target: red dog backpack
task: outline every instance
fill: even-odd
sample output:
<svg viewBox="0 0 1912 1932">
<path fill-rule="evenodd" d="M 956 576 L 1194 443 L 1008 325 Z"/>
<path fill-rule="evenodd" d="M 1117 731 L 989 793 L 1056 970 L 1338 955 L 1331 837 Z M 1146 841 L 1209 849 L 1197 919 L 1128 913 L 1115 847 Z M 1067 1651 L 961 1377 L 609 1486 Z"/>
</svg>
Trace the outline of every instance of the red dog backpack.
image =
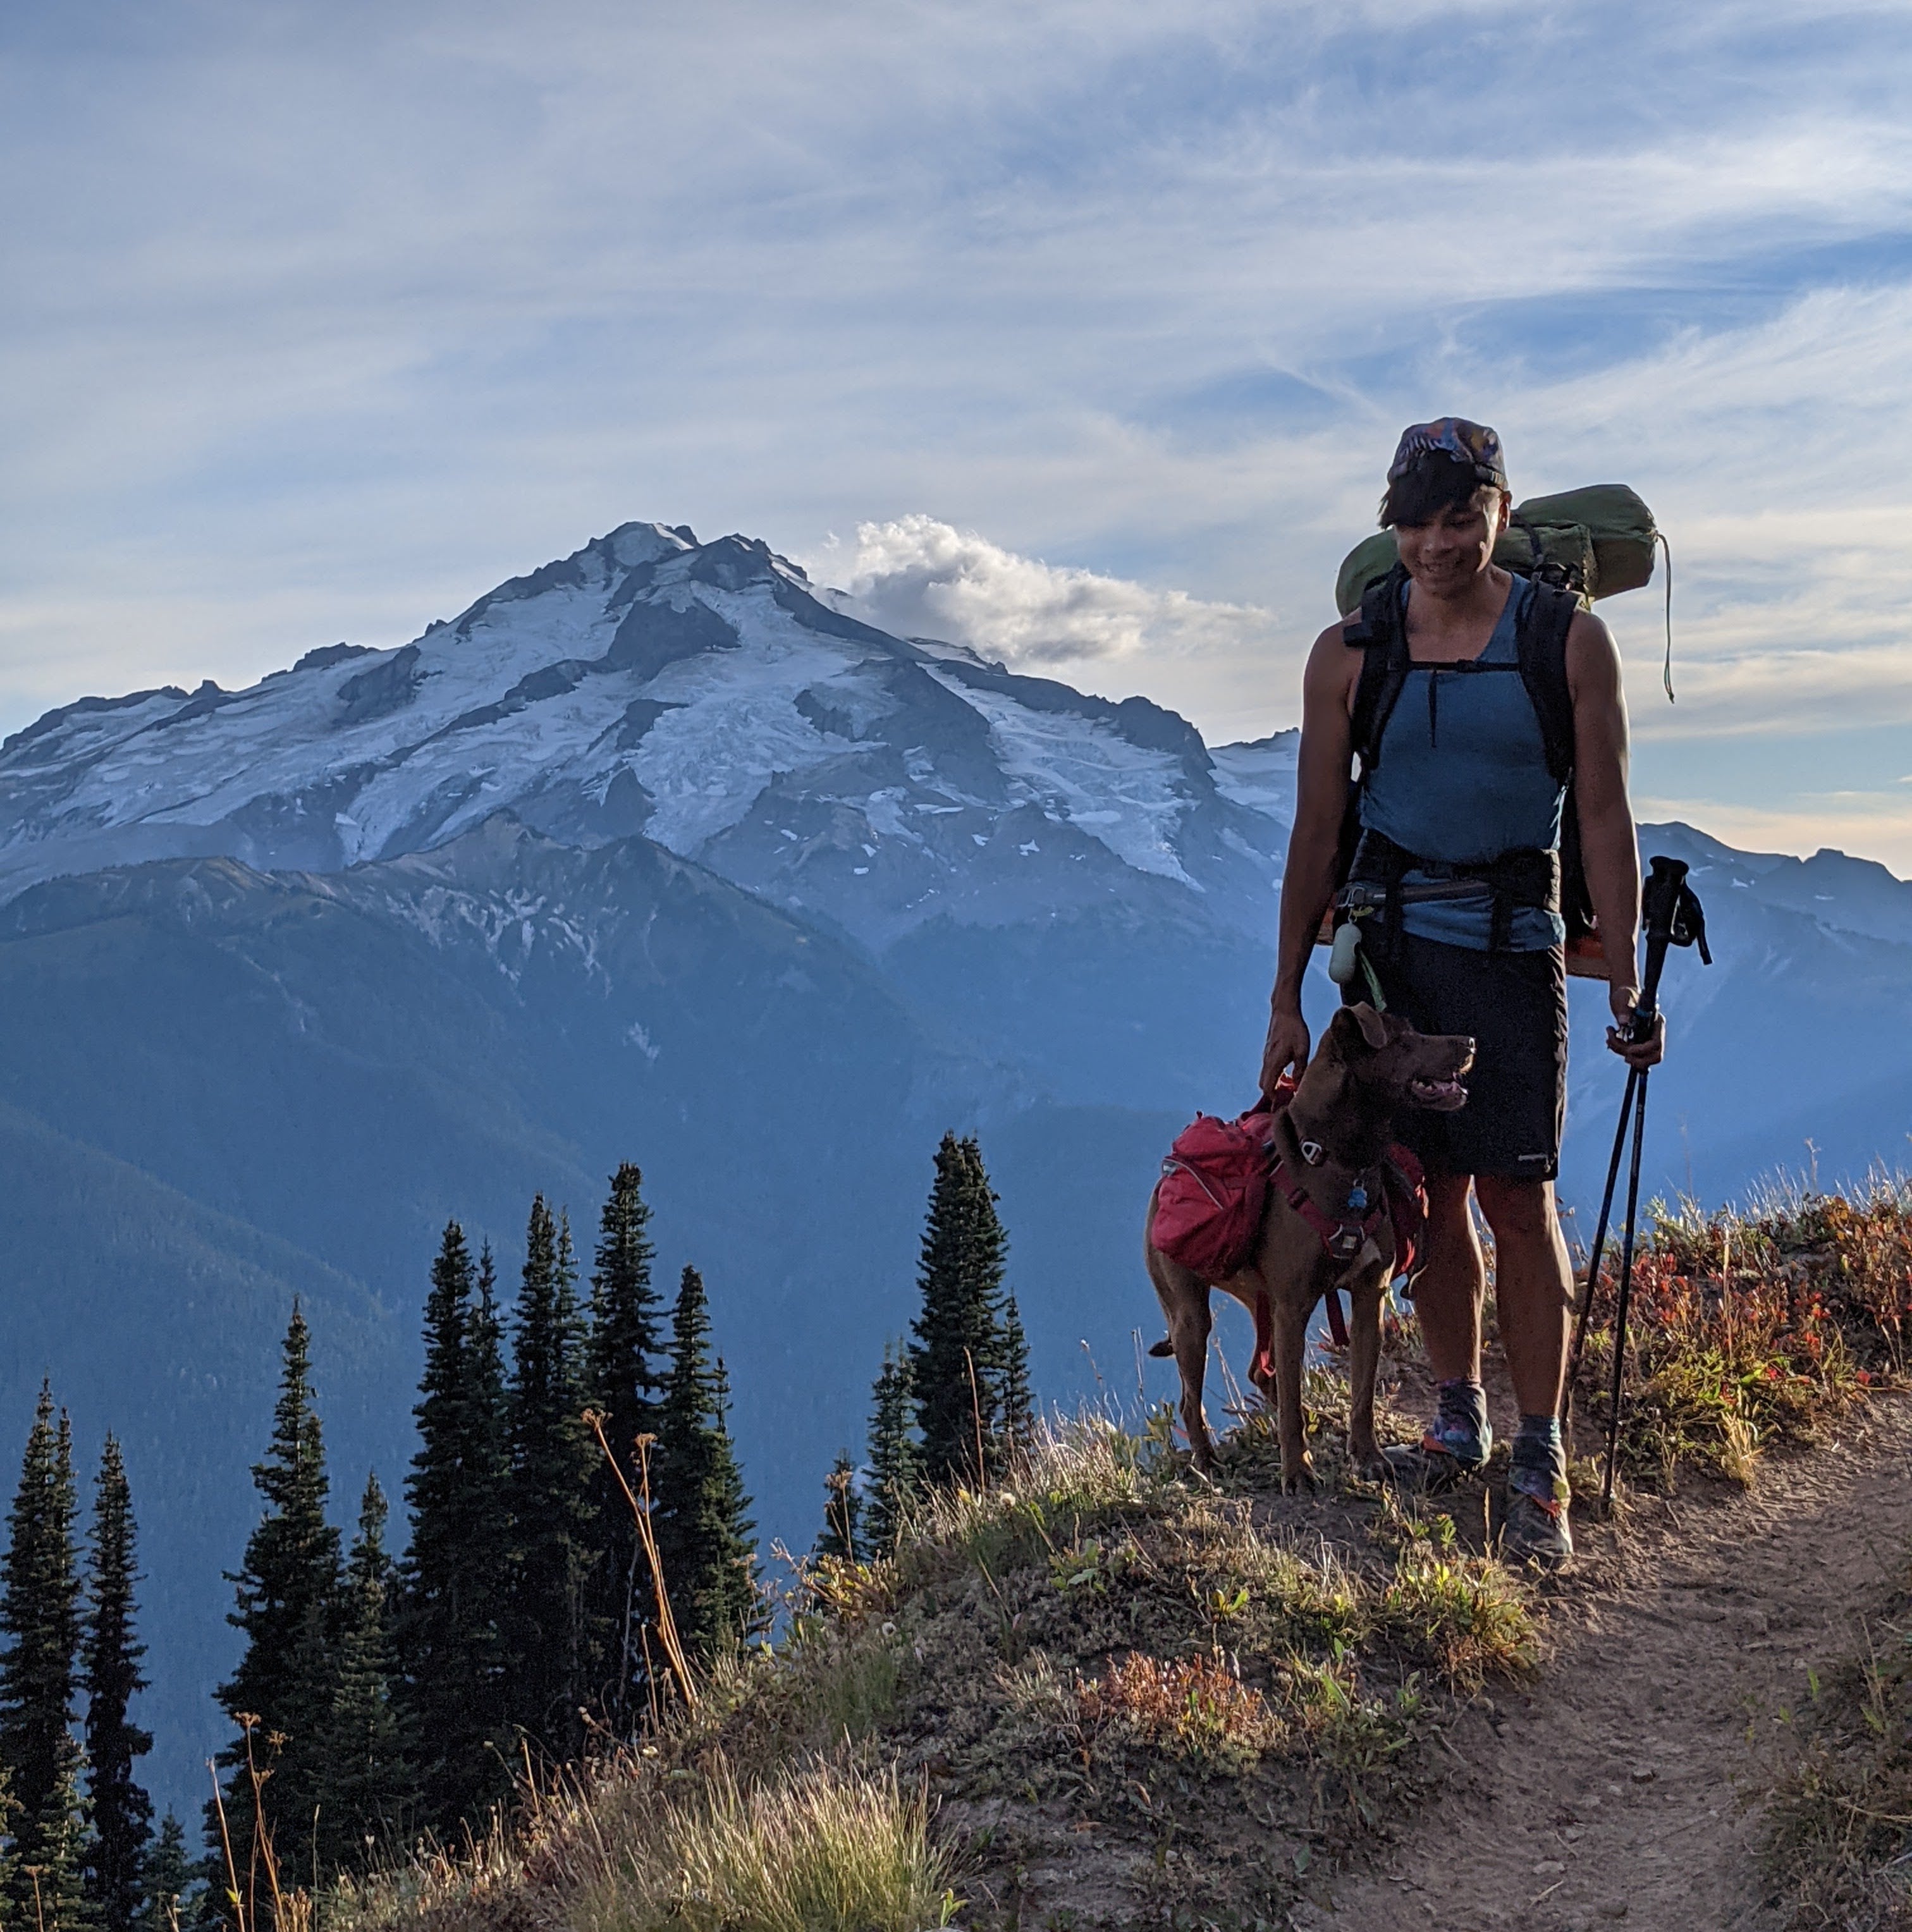
<svg viewBox="0 0 1912 1932">
<path fill-rule="evenodd" d="M 1251 1258 L 1262 1218 L 1274 1156 L 1274 1112 L 1246 1113 L 1232 1121 L 1201 1114 L 1175 1140 L 1163 1166 L 1151 1235 L 1160 1252 L 1211 1282 L 1235 1272 Z"/>
<path fill-rule="evenodd" d="M 1153 1243 L 1163 1253 L 1210 1282 L 1218 1282 L 1249 1264 L 1253 1257 L 1277 1160 L 1274 1124 L 1295 1092 L 1295 1082 L 1285 1078 L 1272 1097 L 1271 1109 L 1247 1112 L 1232 1120 L 1201 1114 L 1175 1140 L 1162 1168 L 1152 1228 Z M 1388 1148 L 1382 1162 L 1385 1204 L 1395 1238 L 1395 1274 L 1411 1274 L 1424 1227 L 1427 1204 L 1421 1164 L 1407 1148 L 1397 1144 Z"/>
</svg>

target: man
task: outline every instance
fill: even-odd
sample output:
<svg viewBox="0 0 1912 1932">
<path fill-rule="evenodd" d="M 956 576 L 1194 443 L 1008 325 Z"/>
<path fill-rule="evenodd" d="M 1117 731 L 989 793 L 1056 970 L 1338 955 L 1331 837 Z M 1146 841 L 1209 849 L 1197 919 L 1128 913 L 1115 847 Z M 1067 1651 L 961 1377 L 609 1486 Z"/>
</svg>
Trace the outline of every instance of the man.
<svg viewBox="0 0 1912 1932">
<path fill-rule="evenodd" d="M 1512 1447 L 1502 1550 L 1509 1558 L 1558 1568 L 1573 1554 L 1559 1414 L 1574 1289 L 1553 1195 L 1564 1103 L 1567 1032 L 1558 858 L 1567 786 L 1553 768 L 1520 656 L 1560 596 L 1492 562 L 1511 506 L 1499 440 L 1491 429 L 1452 417 L 1406 430 L 1389 470 L 1379 521 L 1395 531 L 1402 568 L 1370 608 L 1406 634 L 1404 673 L 1360 789 L 1360 842 L 1341 906 L 1361 916 L 1355 998 L 1371 974 L 1390 1007 L 1426 1031 L 1472 1035 L 1478 1045 L 1468 1105 L 1455 1114 L 1418 1116 L 1408 1136 L 1427 1166 L 1430 1222 L 1414 1299 L 1439 1406 L 1420 1446 L 1388 1452 L 1400 1480 L 1436 1490 L 1479 1474 L 1493 1444 L 1480 1372 L 1484 1268 L 1468 1204 L 1471 1190 L 1494 1238 L 1499 1324 L 1521 1420 Z M 1277 970 L 1261 1081 L 1265 1092 L 1307 1063 L 1312 1041 L 1301 1006 L 1304 965 L 1331 901 L 1349 782 L 1356 697 L 1367 650 L 1382 648 L 1357 614 L 1327 628 L 1314 643 L 1305 671 L 1297 806 L 1280 904 Z M 1636 836 L 1627 794 L 1627 725 L 1617 651 L 1603 622 L 1576 609 L 1564 632 L 1565 680 L 1571 704 L 1572 776 L 1583 870 L 1602 946 L 1613 1019 L 1607 1046 L 1635 1067 L 1658 1063 L 1664 1031 L 1634 1040 L 1640 880 Z"/>
</svg>

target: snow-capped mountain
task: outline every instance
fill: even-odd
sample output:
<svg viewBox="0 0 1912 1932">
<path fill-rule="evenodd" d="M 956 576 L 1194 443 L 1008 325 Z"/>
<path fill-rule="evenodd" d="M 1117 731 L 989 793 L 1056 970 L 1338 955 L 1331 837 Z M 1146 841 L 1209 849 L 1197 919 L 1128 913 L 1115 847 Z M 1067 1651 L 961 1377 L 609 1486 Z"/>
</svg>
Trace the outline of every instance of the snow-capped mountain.
<svg viewBox="0 0 1912 1932">
<path fill-rule="evenodd" d="M 589 846 L 639 833 L 778 902 L 802 906 L 879 946 L 938 915 L 989 922 L 1096 904 L 1157 879 L 1209 899 L 1220 920 L 1259 932 L 1280 846 L 1283 748 L 1240 748 L 1212 757 L 1191 725 L 1141 698 L 1115 704 L 985 662 L 964 649 L 889 637 L 817 596 L 800 568 L 739 536 L 700 545 L 686 528 L 629 523 L 562 561 L 507 583 L 398 650 L 321 648 L 245 691 L 163 689 L 66 706 L 9 740 L 0 754 L 0 896 L 51 876 L 161 857 L 225 854 L 264 868 L 334 869 L 442 844 L 504 809 L 561 842 Z"/>
<path fill-rule="evenodd" d="M 1137 1257 L 1141 1210 L 1166 1144 L 1190 1113 L 1248 1102 L 1265 1020 L 1278 884 L 1294 800 L 1295 734 L 1211 748 L 1184 720 L 1139 698 L 1115 704 L 872 626 L 757 542 L 631 523 L 384 652 L 335 644 L 242 692 L 164 690 L 65 706 L 0 747 L 0 1412 L 24 1418 L 45 1372 L 87 1430 L 116 1426 L 142 1472 L 160 1730 L 185 1778 L 214 1741 L 203 1693 L 228 1663 L 218 1609 L 254 1500 L 245 1475 L 269 1417 L 276 1340 L 295 1293 L 312 1314 L 330 1438 L 353 1487 L 368 1460 L 395 1490 L 410 1451 L 408 1391 L 427 1264 L 449 1216 L 496 1244 L 506 1283 L 532 1190 L 568 1204 L 581 1238 L 618 1160 L 644 1167 L 663 1280 L 698 1261 L 740 1399 L 736 1421 L 764 1529 L 806 1540 L 830 1455 L 857 1439 L 884 1341 L 906 1326 L 930 1156 L 945 1127 L 980 1130 L 1012 1240 L 1011 1269 L 1046 1393 L 1066 1400 L 1158 1318 Z M 1817 1156 L 1825 1179 L 1904 1158 L 1912 1118 L 1912 885 L 1832 852 L 1804 861 L 1736 852 L 1682 826 L 1642 837 L 1694 862 L 1719 964 L 1677 954 L 1667 972 L 1672 1053 L 1653 1084 L 1648 1190 L 1718 1197 Z M 1577 987 L 1564 1193 L 1595 1192 L 1620 1090 L 1598 986 Z"/>
</svg>

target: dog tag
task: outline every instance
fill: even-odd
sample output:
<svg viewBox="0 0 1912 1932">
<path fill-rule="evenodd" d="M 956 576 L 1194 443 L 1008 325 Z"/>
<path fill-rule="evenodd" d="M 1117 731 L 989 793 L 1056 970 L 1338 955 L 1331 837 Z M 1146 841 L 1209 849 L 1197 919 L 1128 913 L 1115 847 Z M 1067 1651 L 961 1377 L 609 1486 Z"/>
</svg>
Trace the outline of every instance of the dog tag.
<svg viewBox="0 0 1912 1932">
<path fill-rule="evenodd" d="M 1350 1211 L 1364 1212 L 1368 1205 L 1368 1196 L 1364 1186 L 1358 1183 L 1350 1191 L 1347 1204 Z"/>
</svg>

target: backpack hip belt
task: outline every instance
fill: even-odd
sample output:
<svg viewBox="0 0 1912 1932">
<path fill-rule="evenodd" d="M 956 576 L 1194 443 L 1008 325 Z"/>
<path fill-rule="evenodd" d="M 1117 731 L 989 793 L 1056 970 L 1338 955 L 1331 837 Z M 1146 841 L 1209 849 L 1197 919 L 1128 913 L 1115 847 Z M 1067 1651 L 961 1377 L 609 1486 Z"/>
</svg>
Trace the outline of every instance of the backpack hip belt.
<svg viewBox="0 0 1912 1932">
<path fill-rule="evenodd" d="M 1514 848 L 1485 862 L 1463 864 L 1430 860 L 1412 853 L 1371 827 L 1361 832 L 1348 884 L 1337 897 L 1337 905 L 1351 914 L 1379 910 L 1391 955 L 1398 958 L 1403 934 L 1403 904 L 1475 896 L 1484 885 L 1493 902 L 1489 950 L 1496 953 L 1508 950 L 1514 909 L 1524 907 L 1559 914 L 1562 905 L 1560 854 L 1535 848 Z M 1404 874 L 1418 870 L 1431 875 L 1426 883 L 1404 884 Z"/>
</svg>

